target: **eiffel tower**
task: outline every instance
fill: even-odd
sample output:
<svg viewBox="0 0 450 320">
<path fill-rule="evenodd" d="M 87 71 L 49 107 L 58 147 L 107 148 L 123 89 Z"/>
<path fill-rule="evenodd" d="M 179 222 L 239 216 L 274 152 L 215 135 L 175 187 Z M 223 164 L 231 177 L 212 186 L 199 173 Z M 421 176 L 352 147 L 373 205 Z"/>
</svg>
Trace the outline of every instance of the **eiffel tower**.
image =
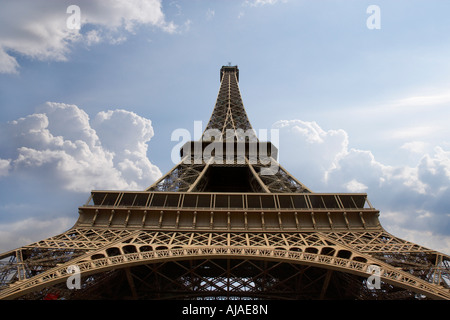
<svg viewBox="0 0 450 320">
<path fill-rule="evenodd" d="M 200 140 L 185 142 L 180 151 L 180 162 L 145 191 L 92 191 L 88 201 L 79 208 L 79 218 L 72 228 L 61 234 L 0 254 L 0 298 L 5 299 L 152 299 L 274 299 L 340 299 L 344 300 L 367 299 L 450 299 L 450 256 L 401 239 L 388 233 L 380 224 L 378 210 L 373 207 L 364 193 L 315 193 L 300 182 L 277 162 L 277 150 L 272 143 L 259 141 L 248 119 L 239 90 L 239 67 L 227 65 L 220 69 L 220 87 L 213 112 Z"/>
</svg>

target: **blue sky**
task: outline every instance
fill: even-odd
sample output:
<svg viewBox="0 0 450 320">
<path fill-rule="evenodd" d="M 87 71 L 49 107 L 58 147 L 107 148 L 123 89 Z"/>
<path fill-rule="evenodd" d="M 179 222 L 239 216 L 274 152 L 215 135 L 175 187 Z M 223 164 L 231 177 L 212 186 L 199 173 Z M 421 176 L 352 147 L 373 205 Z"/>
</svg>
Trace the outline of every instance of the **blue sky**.
<svg viewBox="0 0 450 320">
<path fill-rule="evenodd" d="M 172 167 L 171 150 L 176 143 L 170 140 L 171 133 L 179 127 L 193 131 L 194 121 L 208 122 L 218 93 L 220 67 L 229 63 L 240 67 L 240 87 L 247 112 L 254 129 L 280 128 L 280 163 L 315 192 L 367 192 L 373 205 L 380 210 L 383 226 L 395 235 L 450 254 L 450 130 L 448 126 L 450 98 L 450 24 L 448 17 L 450 2 L 437 0 L 395 1 L 330 1 L 258 0 L 120 1 L 2 0 L 0 6 L 0 250 L 5 251 L 64 231 L 73 225 L 78 215 L 77 208 L 87 200 L 91 189 L 143 189 Z M 68 30 L 66 8 L 74 4 L 80 7 L 81 30 Z M 365 12 L 371 4 L 380 7 L 380 29 L 369 29 L 365 23 L 372 14 Z"/>
</svg>

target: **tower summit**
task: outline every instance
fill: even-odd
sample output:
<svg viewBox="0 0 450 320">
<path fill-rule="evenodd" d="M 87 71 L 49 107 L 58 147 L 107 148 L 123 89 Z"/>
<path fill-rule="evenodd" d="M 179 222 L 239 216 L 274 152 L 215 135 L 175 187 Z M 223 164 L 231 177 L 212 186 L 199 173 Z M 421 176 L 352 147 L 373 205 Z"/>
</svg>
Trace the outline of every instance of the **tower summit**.
<svg viewBox="0 0 450 320">
<path fill-rule="evenodd" d="M 245 111 L 239 88 L 239 70 L 237 66 L 223 66 L 220 70 L 220 88 L 212 114 L 200 140 L 186 142 L 180 151 L 181 159 L 172 169 L 144 191 L 92 191 L 87 203 L 79 208 L 79 218 L 73 227 L 61 234 L 0 254 L 0 299 L 200 299 L 204 298 L 237 299 L 450 299 L 450 256 L 398 238 L 385 231 L 378 218 L 380 212 L 371 205 L 365 193 L 314 193 L 286 171 L 276 160 L 276 149 L 270 142 L 258 141 Z M 68 284 L 78 276 L 79 287 Z"/>
<path fill-rule="evenodd" d="M 205 130 L 212 129 L 218 129 L 224 134 L 226 129 L 232 129 L 234 130 L 241 129 L 245 131 L 252 128 L 247 116 L 243 103 L 238 84 L 239 80 L 239 70 L 237 66 L 223 66 L 220 71 L 220 87 L 216 103 L 211 117 Z"/>
<path fill-rule="evenodd" d="M 191 141 L 185 144 L 180 152 L 182 159 L 178 164 L 146 190 L 150 191 L 223 192 L 260 192 L 264 193 L 279 192 L 311 192 L 308 188 L 290 174 L 276 161 L 277 149 L 272 143 L 259 141 L 246 113 L 238 85 L 239 77 L 239 70 L 237 66 L 223 66 L 220 71 L 220 88 L 212 114 L 200 141 Z"/>
</svg>

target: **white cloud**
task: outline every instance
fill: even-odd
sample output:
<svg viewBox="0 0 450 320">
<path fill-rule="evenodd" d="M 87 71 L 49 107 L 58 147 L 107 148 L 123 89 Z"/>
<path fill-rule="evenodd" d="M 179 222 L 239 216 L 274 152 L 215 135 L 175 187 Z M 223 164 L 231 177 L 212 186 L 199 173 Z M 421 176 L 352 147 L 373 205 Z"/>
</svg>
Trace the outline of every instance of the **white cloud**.
<svg viewBox="0 0 450 320">
<path fill-rule="evenodd" d="M 423 181 L 427 186 L 427 192 L 435 196 L 439 196 L 441 194 L 446 192 L 449 186 L 450 176 L 450 152 L 444 150 L 440 147 L 436 147 L 433 155 L 425 154 L 418 165 L 418 175 L 421 181 Z"/>
<path fill-rule="evenodd" d="M 57 0 L 23 0 L 21 1 L 9 1 L 2 3 L 0 14 L 0 73 L 18 73 L 19 67 L 15 55 L 20 54 L 34 59 L 45 60 L 65 61 L 72 45 L 81 42 L 91 45 L 106 40 L 112 43 L 122 42 L 125 38 L 124 33 L 133 33 L 138 25 L 150 25 L 169 33 L 177 32 L 177 27 L 174 23 L 166 21 L 162 8 L 161 0 L 112 0 L 108 1 L 96 0 L 80 0 L 76 2 L 80 9 L 81 30 L 68 28 L 66 23 L 71 14 L 66 12 L 68 3 Z M 83 27 L 88 29 L 83 31 Z"/>
<path fill-rule="evenodd" d="M 311 188 L 323 185 L 327 178 L 327 172 L 336 166 L 336 162 L 339 158 L 348 149 L 348 134 L 343 130 L 333 130 L 325 131 L 316 122 L 309 122 L 298 120 L 284 120 L 274 123 L 273 128 L 280 130 L 280 135 L 279 160 L 282 165 L 286 165 L 290 167 L 298 168 L 306 182 L 312 183 Z"/>
<path fill-rule="evenodd" d="M 124 110 L 111 110 L 99 112 L 92 120 L 79 106 L 60 103 L 49 102 L 38 108 L 34 114 L 0 125 L 0 182 L 3 187 L 8 187 L 8 196 L 2 198 L 0 209 L 0 252 L 46 238 L 65 231 L 74 224 L 76 217 L 76 206 L 82 204 L 88 197 L 87 193 L 94 189 L 144 190 L 162 175 L 159 168 L 151 163 L 147 157 L 148 145 L 154 134 L 151 121 L 132 112 Z"/>
<path fill-rule="evenodd" d="M 14 74 L 18 73 L 19 64 L 17 62 L 15 58 L 11 56 L 3 50 L 0 45 L 0 73 L 7 73 Z"/>
<path fill-rule="evenodd" d="M 0 154 L 0 158 L 9 160 L 0 160 L 0 171 L 7 175 L 19 175 L 37 179 L 53 185 L 58 185 L 63 189 L 80 192 L 87 192 L 93 189 L 142 189 L 148 186 L 161 175 L 160 170 L 147 159 L 147 144 L 153 136 L 153 130 L 150 120 L 141 117 L 129 111 L 119 110 L 100 112 L 91 124 L 88 115 L 75 105 L 48 102 L 36 113 L 8 123 L 0 128 L 0 140 L 2 147 Z"/>
<path fill-rule="evenodd" d="M 10 160 L 2 159 L 0 159 L 0 177 L 8 175 L 8 174 L 10 167 Z"/>
<path fill-rule="evenodd" d="M 343 130 L 323 130 L 317 123 L 297 120 L 277 121 L 272 127 L 280 129 L 280 163 L 314 191 L 325 192 L 367 192 L 372 204 L 381 211 L 381 217 L 388 228 L 401 228 L 408 237 L 415 232 L 423 236 L 432 233 L 434 239 L 445 238 L 447 242 L 450 237 L 450 151 L 446 151 L 441 147 L 435 147 L 432 152 L 423 154 L 419 162 L 414 166 L 393 166 L 384 164 L 376 160 L 371 151 L 349 148 L 349 141 L 347 133 Z M 413 150 L 418 151 L 423 144 L 411 142 L 399 150 Z M 450 252 L 450 246 L 446 246 L 445 252 Z"/>
<path fill-rule="evenodd" d="M 101 42 L 101 36 L 99 30 L 89 30 L 85 35 L 86 42 L 89 46 L 93 44 L 95 44 Z"/>
<path fill-rule="evenodd" d="M 150 185 L 148 182 L 159 177 L 161 173 L 157 167 L 151 164 L 147 157 L 148 143 L 154 134 L 152 125 L 150 120 L 141 117 L 131 112 L 124 110 L 117 110 L 98 113 L 93 122 L 93 126 L 98 134 L 103 146 L 114 154 L 113 161 L 115 167 L 126 177 L 128 182 L 132 188 L 141 188 Z"/>
<path fill-rule="evenodd" d="M 412 141 L 410 142 L 404 143 L 400 148 L 407 150 L 408 150 L 413 153 L 423 154 L 425 152 L 427 145 L 427 143 L 420 141 Z"/>
<path fill-rule="evenodd" d="M 66 217 L 61 217 L 59 218 L 54 218 L 46 220 L 33 218 L 29 218 L 15 222 L 0 224 L 0 252 L 4 252 L 43 239 L 62 233 L 74 225 L 74 220 Z"/>
<path fill-rule="evenodd" d="M 366 191 L 368 187 L 363 184 L 359 182 L 355 179 L 352 180 L 345 184 L 345 187 L 348 191 L 349 192 L 359 193 L 364 192 Z"/>
</svg>

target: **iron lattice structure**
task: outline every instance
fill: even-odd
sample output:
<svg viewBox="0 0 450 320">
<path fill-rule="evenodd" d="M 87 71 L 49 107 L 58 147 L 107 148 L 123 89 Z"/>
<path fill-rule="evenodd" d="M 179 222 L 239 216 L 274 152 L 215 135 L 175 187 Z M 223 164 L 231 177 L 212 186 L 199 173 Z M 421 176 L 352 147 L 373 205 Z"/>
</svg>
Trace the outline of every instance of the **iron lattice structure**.
<svg viewBox="0 0 450 320">
<path fill-rule="evenodd" d="M 181 150 L 181 162 L 145 191 L 93 191 L 87 203 L 79 208 L 79 218 L 71 229 L 59 235 L 1 254 L 0 285 L 0 299 L 45 299 L 51 297 L 73 299 L 450 299 L 450 256 L 398 238 L 385 231 L 379 221 L 379 211 L 373 207 L 364 193 L 314 193 L 276 162 L 276 149 L 271 143 L 258 141 L 246 114 L 238 86 L 239 72 L 237 66 L 223 66 L 220 72 L 221 85 L 212 115 L 201 140 L 187 143 Z M 81 289 L 69 289 L 66 281 L 71 274 L 67 267 L 77 265 L 81 273 Z M 368 286 L 371 267 L 378 266 L 381 283 L 379 289 Z M 268 167 L 276 168 L 267 174 Z"/>
</svg>

